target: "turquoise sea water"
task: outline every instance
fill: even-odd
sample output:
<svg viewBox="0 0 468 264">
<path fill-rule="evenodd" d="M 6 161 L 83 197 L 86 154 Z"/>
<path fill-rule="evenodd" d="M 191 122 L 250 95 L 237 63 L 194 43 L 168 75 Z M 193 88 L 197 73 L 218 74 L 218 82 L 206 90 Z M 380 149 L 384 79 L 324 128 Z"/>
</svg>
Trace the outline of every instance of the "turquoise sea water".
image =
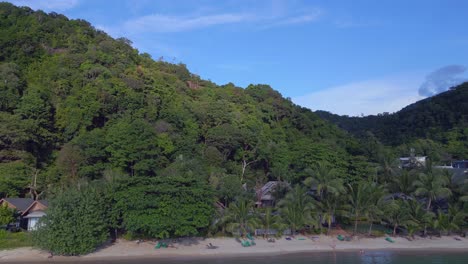
<svg viewBox="0 0 468 264">
<path fill-rule="evenodd" d="M 124 264 L 135 263 L 148 264 L 152 263 L 165 264 L 180 264 L 184 263 L 191 264 L 317 264 L 333 264 L 337 263 L 350 264 L 388 264 L 392 263 L 405 264 L 468 264 L 468 252 L 435 252 L 431 249 L 426 252 L 422 251 L 368 251 L 361 255 L 359 252 L 332 252 L 310 253 L 293 254 L 270 256 L 242 257 L 215 257 L 199 258 L 193 259 L 186 257 L 167 259 L 156 258 L 150 259 L 144 259 L 138 258 L 122 260 L 102 261 L 85 261 L 81 263 L 111 264 L 109 263 Z"/>
</svg>

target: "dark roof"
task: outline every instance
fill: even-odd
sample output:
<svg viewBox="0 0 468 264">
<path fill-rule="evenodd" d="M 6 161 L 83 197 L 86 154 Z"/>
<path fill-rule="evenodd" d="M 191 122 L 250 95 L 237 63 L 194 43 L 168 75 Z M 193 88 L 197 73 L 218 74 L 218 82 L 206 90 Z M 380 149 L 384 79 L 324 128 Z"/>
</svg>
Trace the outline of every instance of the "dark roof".
<svg viewBox="0 0 468 264">
<path fill-rule="evenodd" d="M 48 207 L 49 205 L 47 200 L 38 200 L 38 202 L 39 202 L 45 206 Z"/>
<path fill-rule="evenodd" d="M 22 212 L 28 208 L 34 201 L 33 199 L 29 198 L 6 198 L 2 199 L 4 200 L 15 207 L 16 207 L 17 210 Z"/>
</svg>

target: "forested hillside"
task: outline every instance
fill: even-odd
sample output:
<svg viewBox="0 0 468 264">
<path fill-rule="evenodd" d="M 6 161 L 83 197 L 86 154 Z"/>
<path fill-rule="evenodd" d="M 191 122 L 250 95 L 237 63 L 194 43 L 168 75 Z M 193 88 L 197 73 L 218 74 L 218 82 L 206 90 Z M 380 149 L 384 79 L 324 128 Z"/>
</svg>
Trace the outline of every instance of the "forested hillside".
<svg viewBox="0 0 468 264">
<path fill-rule="evenodd" d="M 316 113 L 321 117 L 334 123 L 339 127 L 348 131 L 352 134 L 361 138 L 365 138 L 371 135 L 376 137 L 380 142 L 390 146 L 414 145 L 420 147 L 419 154 L 429 154 L 424 152 L 424 148 L 434 150 L 439 148 L 439 152 L 445 152 L 455 159 L 468 159 L 468 83 L 464 83 L 447 91 L 432 97 L 414 103 L 393 114 L 383 114 L 360 117 L 339 116 L 325 111 L 317 111 Z"/>
<path fill-rule="evenodd" d="M 226 202 L 236 196 L 245 182 L 250 189 L 274 178 L 297 183 L 306 177 L 305 169 L 321 162 L 334 166 L 351 182 L 366 175 L 367 160 L 357 141 L 307 109 L 297 106 L 267 85 L 251 85 L 244 89 L 228 84 L 220 86 L 190 73 L 183 64 L 172 64 L 161 60 L 156 61 L 132 48 L 129 39 L 114 39 L 82 20 L 70 20 L 62 15 L 32 10 L 26 7 L 19 8 L 7 3 L 0 3 L 0 197 L 11 196 L 47 195 L 47 191 L 59 186 L 63 187 L 76 185 L 81 182 L 118 176 L 153 177 L 179 176 L 192 177 L 205 183 L 215 191 L 216 199 Z"/>
</svg>

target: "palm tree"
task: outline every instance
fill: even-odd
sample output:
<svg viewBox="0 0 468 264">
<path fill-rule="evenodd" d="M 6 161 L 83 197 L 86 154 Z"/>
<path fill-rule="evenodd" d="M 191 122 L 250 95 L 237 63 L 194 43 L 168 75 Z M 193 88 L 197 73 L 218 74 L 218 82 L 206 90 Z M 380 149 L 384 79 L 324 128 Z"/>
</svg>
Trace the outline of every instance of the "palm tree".
<svg viewBox="0 0 468 264">
<path fill-rule="evenodd" d="M 293 236 L 298 228 L 302 228 L 306 225 L 312 223 L 314 220 L 312 213 L 313 206 L 313 201 L 312 197 L 308 194 L 306 188 L 296 185 L 293 189 L 286 194 L 285 198 L 278 203 L 279 209 L 281 216 L 284 221 L 291 229 Z"/>
<path fill-rule="evenodd" d="M 259 220 L 257 215 L 253 209 L 254 207 L 254 202 L 243 199 L 231 203 L 227 209 L 224 215 L 221 220 L 222 224 L 226 225 L 226 231 L 233 233 L 240 232 L 241 236 L 246 235 L 250 231 L 255 230 L 256 227 L 259 226 Z"/>
<path fill-rule="evenodd" d="M 402 170 L 401 172 L 393 177 L 391 183 L 390 181 L 389 187 L 392 193 L 403 193 L 407 195 L 411 194 L 413 191 L 415 187 L 414 186 L 414 181 L 415 179 L 414 174 L 407 170 Z"/>
<path fill-rule="evenodd" d="M 427 202 L 427 206 L 426 210 L 429 211 L 430 210 L 432 201 L 441 198 L 447 197 L 451 195 L 451 189 L 446 188 L 447 182 L 447 178 L 440 174 L 440 170 L 435 170 L 428 172 L 424 173 L 420 173 L 418 179 L 414 183 L 415 188 L 416 186 L 415 194 L 418 195 L 426 196 L 428 200 Z"/>
<path fill-rule="evenodd" d="M 379 174 L 381 177 L 381 182 L 384 183 L 388 182 L 388 180 L 394 178 L 392 177 L 396 174 L 398 167 L 398 159 L 397 159 L 391 155 L 388 151 L 387 151 L 382 150 L 379 154 L 378 162 L 379 162 L 378 170 Z"/>
<path fill-rule="evenodd" d="M 332 222 L 336 215 L 346 215 L 347 209 L 348 211 L 346 204 L 344 203 L 345 199 L 344 193 L 327 193 L 322 200 L 314 202 L 317 209 L 317 213 L 319 214 L 319 223 L 320 225 L 325 221 L 328 227 L 327 231 L 327 235 L 329 235 L 331 230 Z"/>
<path fill-rule="evenodd" d="M 384 214 L 385 218 L 386 221 L 393 226 L 393 237 L 394 235 L 395 237 L 397 228 L 404 224 L 408 219 L 408 215 L 407 208 L 402 200 L 391 200 L 387 205 L 384 210 Z"/>
<path fill-rule="evenodd" d="M 261 215 L 260 219 L 262 228 L 265 230 L 264 238 L 268 238 L 271 229 L 273 229 L 278 230 L 278 234 L 280 234 L 283 229 L 284 231 L 284 226 L 286 226 L 282 223 L 282 219 L 278 216 L 280 215 L 274 215 L 273 212 L 273 208 L 269 207 L 267 207 Z"/>
<path fill-rule="evenodd" d="M 431 222 L 434 217 L 434 214 L 424 209 L 420 202 L 414 199 L 412 200 L 408 200 L 404 201 L 404 205 L 407 210 L 408 216 L 406 223 L 408 230 L 412 237 L 415 231 L 423 229 L 424 231 L 424 237 L 427 232 L 427 227 Z"/>
<path fill-rule="evenodd" d="M 357 230 L 358 221 L 361 216 L 369 209 L 371 200 L 369 199 L 370 191 L 370 187 L 371 189 L 370 183 L 366 182 L 361 182 L 355 185 L 348 185 L 348 191 L 349 193 L 348 198 L 350 210 L 350 218 L 354 218 L 354 229 L 353 234 L 356 234 Z"/>
<path fill-rule="evenodd" d="M 305 179 L 304 184 L 308 187 L 315 187 L 319 195 L 320 199 L 323 199 L 324 194 L 328 192 L 331 193 L 336 193 L 341 192 L 344 188 L 342 181 L 338 176 L 338 172 L 335 168 L 331 168 L 323 163 L 318 163 L 314 170 L 306 170 L 312 176 Z"/>
<path fill-rule="evenodd" d="M 384 208 L 388 205 L 389 201 L 385 199 L 386 189 L 381 185 L 371 184 L 369 190 L 368 197 L 369 203 L 367 209 L 364 213 L 370 223 L 368 235 L 372 235 L 372 231 L 373 223 L 382 219 L 384 212 Z"/>
</svg>

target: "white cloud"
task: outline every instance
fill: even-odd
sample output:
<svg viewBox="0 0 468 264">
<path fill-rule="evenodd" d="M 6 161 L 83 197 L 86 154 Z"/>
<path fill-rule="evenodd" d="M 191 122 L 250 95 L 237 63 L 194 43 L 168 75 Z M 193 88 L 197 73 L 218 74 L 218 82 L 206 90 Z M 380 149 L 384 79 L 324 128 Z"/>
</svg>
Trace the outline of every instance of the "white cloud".
<svg viewBox="0 0 468 264">
<path fill-rule="evenodd" d="M 362 81 L 329 88 L 311 93 L 300 97 L 292 98 L 295 103 L 313 110 L 325 110 L 337 114 L 354 116 L 376 114 L 386 112 L 395 112 L 408 105 L 424 98 L 418 94 L 417 88 L 422 78 L 420 77 L 396 76 L 398 77 Z"/>
<path fill-rule="evenodd" d="M 322 14 L 322 9 L 316 8 L 308 12 L 292 15 L 266 15 L 258 12 L 250 13 L 225 13 L 206 15 L 197 15 L 179 16 L 159 14 L 153 14 L 135 18 L 127 21 L 120 27 L 120 31 L 131 33 L 147 33 L 145 32 L 158 33 L 182 32 L 220 25 L 242 23 L 248 23 L 258 25 L 263 29 L 280 26 L 297 25 L 317 21 Z"/>
<path fill-rule="evenodd" d="M 62 11 L 67 10 L 73 8 L 79 4 L 79 0 L 42 0 L 44 1 L 38 0 L 10 0 L 10 2 L 18 6 L 27 6 L 31 8 L 36 10 L 39 9 L 46 11 Z"/>
<path fill-rule="evenodd" d="M 449 65 L 438 69 L 427 75 L 424 82 L 419 89 L 419 94 L 423 96 L 432 96 L 442 92 L 446 91 L 450 88 L 460 84 L 464 82 L 468 81 L 468 77 L 466 75 L 467 68 L 462 65 Z"/>
<path fill-rule="evenodd" d="M 273 22 L 271 22 L 263 27 L 264 29 L 269 28 L 281 26 L 295 25 L 300 24 L 304 24 L 312 22 L 319 20 L 322 15 L 322 10 L 320 9 L 316 9 L 308 13 L 292 16 L 278 18 L 278 17 L 272 18 Z"/>
<path fill-rule="evenodd" d="M 254 19 L 250 14 L 225 14 L 209 15 L 194 17 L 183 17 L 154 14 L 137 18 L 137 19 L 130 20 L 124 23 L 123 27 L 125 31 L 137 33 L 148 32 L 162 33 L 165 32 L 178 32 L 192 30 L 216 25 L 236 23 L 244 22 Z"/>
</svg>

